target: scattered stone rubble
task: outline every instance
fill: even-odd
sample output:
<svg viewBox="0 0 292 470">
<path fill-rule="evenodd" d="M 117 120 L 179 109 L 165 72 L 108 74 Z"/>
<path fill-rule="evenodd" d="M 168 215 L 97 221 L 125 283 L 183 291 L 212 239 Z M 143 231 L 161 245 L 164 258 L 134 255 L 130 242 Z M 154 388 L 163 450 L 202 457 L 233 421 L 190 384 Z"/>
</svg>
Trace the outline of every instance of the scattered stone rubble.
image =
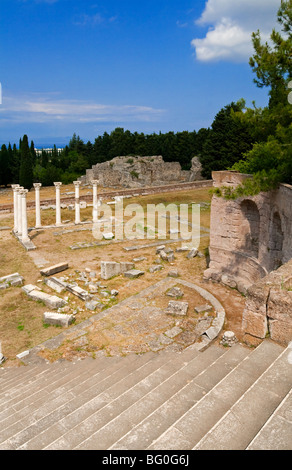
<svg viewBox="0 0 292 470">
<path fill-rule="evenodd" d="M 45 268 L 44 268 L 39 272 L 43 275 L 46 276 L 50 276 L 57 273 L 61 272 L 68 269 L 68 263 L 61 263 Z"/>
<path fill-rule="evenodd" d="M 43 315 L 43 322 L 46 324 L 64 327 L 68 327 L 70 325 L 74 322 L 74 316 L 72 315 L 64 314 L 53 312 L 45 312 Z"/>
<path fill-rule="evenodd" d="M 21 286 L 23 285 L 24 279 L 19 273 L 16 273 L 6 276 L 0 278 L 0 290 L 5 289 L 11 286 L 15 287 L 16 286 Z"/>
<path fill-rule="evenodd" d="M 40 288 L 34 285 L 29 284 L 22 287 L 22 289 L 28 296 L 30 298 L 36 301 L 40 301 L 45 303 L 44 304 L 48 307 L 52 309 L 57 309 L 65 306 L 67 303 L 66 301 L 58 297 L 53 295 L 53 296 L 44 292 L 42 292 Z"/>
<path fill-rule="evenodd" d="M 105 280 L 108 280 L 132 269 L 135 267 L 133 263 L 128 262 L 124 262 L 118 263 L 120 262 L 105 261 L 101 261 L 101 278 Z"/>
<path fill-rule="evenodd" d="M 188 302 L 174 301 L 170 301 L 166 310 L 165 311 L 166 314 L 171 315 L 175 315 L 184 316 L 187 314 L 188 308 L 189 307 Z"/>
</svg>

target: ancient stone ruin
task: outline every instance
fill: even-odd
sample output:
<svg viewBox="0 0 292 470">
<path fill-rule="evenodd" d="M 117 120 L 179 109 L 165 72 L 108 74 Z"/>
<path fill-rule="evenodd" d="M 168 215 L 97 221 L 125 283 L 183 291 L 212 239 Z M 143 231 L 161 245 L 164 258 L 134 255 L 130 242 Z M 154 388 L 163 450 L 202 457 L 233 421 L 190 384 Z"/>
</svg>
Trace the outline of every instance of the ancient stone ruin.
<svg viewBox="0 0 292 470">
<path fill-rule="evenodd" d="M 232 288 L 236 288 L 248 297 L 244 313 L 243 326 L 247 341 L 254 344 L 263 339 L 268 335 L 277 342 L 288 344 L 292 334 L 292 265 L 290 261 L 292 257 L 292 186 L 285 184 L 281 184 L 279 189 L 248 197 L 241 197 L 235 200 L 230 200 L 214 195 L 212 199 L 211 210 L 211 224 L 209 253 L 210 257 L 209 267 L 204 273 L 205 279 L 221 282 Z M 214 188 L 235 187 L 251 176 L 228 171 L 213 172 Z"/>
<path fill-rule="evenodd" d="M 192 158 L 192 165 L 189 171 L 182 170 L 180 163 L 176 162 L 165 162 L 162 156 L 118 156 L 112 160 L 97 164 L 86 171 L 86 175 L 80 178 L 83 183 L 89 183 L 93 180 L 98 180 L 100 185 L 104 187 L 115 187 L 136 188 L 150 186 L 157 186 L 165 184 L 202 180 L 201 171 L 202 167 L 198 157 Z"/>
</svg>

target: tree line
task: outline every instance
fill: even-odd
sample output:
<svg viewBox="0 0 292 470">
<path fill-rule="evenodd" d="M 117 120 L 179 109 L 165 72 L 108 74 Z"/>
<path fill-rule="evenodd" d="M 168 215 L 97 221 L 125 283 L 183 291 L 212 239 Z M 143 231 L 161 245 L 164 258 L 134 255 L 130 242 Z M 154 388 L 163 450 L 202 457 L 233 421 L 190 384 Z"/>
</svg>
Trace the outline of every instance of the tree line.
<svg viewBox="0 0 292 470">
<path fill-rule="evenodd" d="M 235 196 L 239 195 L 240 191 L 254 193 L 275 187 L 281 182 L 292 184 L 292 105 L 288 102 L 289 87 L 292 83 L 292 0 L 282 1 L 276 17 L 282 32 L 273 29 L 269 43 L 262 43 L 260 31 L 253 33 L 252 38 L 254 53 L 249 62 L 256 77 L 254 81 L 257 87 L 269 87 L 269 102 L 266 108 L 247 108 L 244 99 L 228 104 L 217 113 L 210 128 L 202 128 L 197 131 L 189 131 L 145 134 L 117 128 L 96 138 L 94 142 L 85 142 L 75 133 L 65 147 L 59 152 L 55 145 L 50 153 L 44 150 L 40 153 L 35 151 L 33 140 L 29 143 L 27 135 L 20 139 L 18 148 L 16 144 L 2 145 L 0 152 L 0 186 L 18 183 L 28 189 L 32 188 L 33 182 L 40 182 L 45 186 L 51 186 L 56 180 L 67 184 L 85 174 L 86 170 L 96 164 L 111 160 L 117 156 L 147 156 L 162 155 L 166 162 L 176 161 L 181 164 L 182 169 L 189 170 L 193 156 L 199 156 L 203 168 L 202 175 L 209 179 L 213 171 L 231 169 L 245 173 L 253 174 L 254 178 L 246 183 L 248 187 L 239 189 Z"/>
<path fill-rule="evenodd" d="M 0 152 L 0 185 L 19 184 L 30 190 L 34 182 L 41 182 L 43 186 L 52 186 L 54 181 L 60 181 L 67 185 L 82 175 L 93 165 L 107 161 L 119 156 L 149 156 L 162 155 L 166 162 L 180 162 L 182 169 L 188 170 L 191 166 L 191 161 L 194 156 L 200 156 L 203 166 L 203 176 L 210 178 L 212 170 L 223 169 L 231 162 L 239 161 L 242 152 L 250 146 L 250 139 L 246 134 L 245 126 L 241 124 L 239 120 L 235 122 L 231 115 L 231 111 L 240 111 L 240 106 L 233 102 L 218 113 L 211 128 L 202 128 L 198 131 L 189 131 L 145 134 L 134 132 L 118 127 L 110 133 L 104 132 L 103 136 L 98 136 L 93 143 L 89 141 L 85 142 L 75 133 L 65 147 L 60 151 L 54 146 L 51 151 L 36 152 L 33 140 L 29 144 L 28 136 L 24 135 L 20 140 L 18 147 L 9 145 L 2 145 Z"/>
</svg>

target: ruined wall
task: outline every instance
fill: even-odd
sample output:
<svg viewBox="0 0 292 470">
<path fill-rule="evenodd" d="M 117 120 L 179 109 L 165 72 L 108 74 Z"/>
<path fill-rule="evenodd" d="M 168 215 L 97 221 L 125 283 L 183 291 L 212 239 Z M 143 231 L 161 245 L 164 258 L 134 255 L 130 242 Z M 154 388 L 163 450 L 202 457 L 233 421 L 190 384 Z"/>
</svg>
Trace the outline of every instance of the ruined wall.
<svg viewBox="0 0 292 470">
<path fill-rule="evenodd" d="M 209 267 L 204 274 L 206 278 L 220 281 L 245 293 L 247 288 L 280 266 L 288 262 L 292 257 L 292 186 L 282 184 L 278 190 L 262 193 L 256 196 L 240 198 L 234 201 L 225 199 L 221 197 L 213 196 L 211 207 L 210 262 Z M 231 186 L 235 187 L 251 175 L 244 175 L 234 172 L 225 171 L 221 172 L 213 172 L 213 187 Z"/>
<path fill-rule="evenodd" d="M 150 156 L 144 157 L 138 156 L 134 157 L 130 156 L 121 156 L 106 162 L 95 165 L 86 172 L 86 176 L 80 178 L 83 182 L 90 183 L 91 180 L 98 180 L 100 185 L 104 187 L 115 187 L 136 188 L 150 186 L 154 186 L 171 183 L 194 181 L 203 179 L 201 175 L 201 165 L 198 158 L 194 157 L 192 161 L 192 166 L 190 171 L 185 171 L 181 169 L 181 165 L 177 162 L 164 162 L 163 156 Z"/>
<path fill-rule="evenodd" d="M 268 275 L 250 287 L 247 292 L 247 298 L 243 315 L 243 329 L 245 333 L 244 339 L 248 344 L 256 345 L 268 335 L 273 340 L 287 347 L 292 338 L 292 260 L 273 272 Z"/>
</svg>

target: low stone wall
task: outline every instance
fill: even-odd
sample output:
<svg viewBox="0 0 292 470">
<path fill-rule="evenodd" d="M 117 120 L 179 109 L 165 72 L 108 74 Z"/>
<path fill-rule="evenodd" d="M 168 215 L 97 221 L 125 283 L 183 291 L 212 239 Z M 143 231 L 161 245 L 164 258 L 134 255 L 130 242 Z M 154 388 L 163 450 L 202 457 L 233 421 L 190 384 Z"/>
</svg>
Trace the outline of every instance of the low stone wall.
<svg viewBox="0 0 292 470">
<path fill-rule="evenodd" d="M 247 291 L 247 298 L 243 315 L 243 329 L 245 333 L 244 341 L 253 345 L 256 345 L 268 335 L 273 340 L 285 346 L 292 340 L 292 260 L 276 270 L 272 272 L 262 279 L 250 287 Z"/>
</svg>

